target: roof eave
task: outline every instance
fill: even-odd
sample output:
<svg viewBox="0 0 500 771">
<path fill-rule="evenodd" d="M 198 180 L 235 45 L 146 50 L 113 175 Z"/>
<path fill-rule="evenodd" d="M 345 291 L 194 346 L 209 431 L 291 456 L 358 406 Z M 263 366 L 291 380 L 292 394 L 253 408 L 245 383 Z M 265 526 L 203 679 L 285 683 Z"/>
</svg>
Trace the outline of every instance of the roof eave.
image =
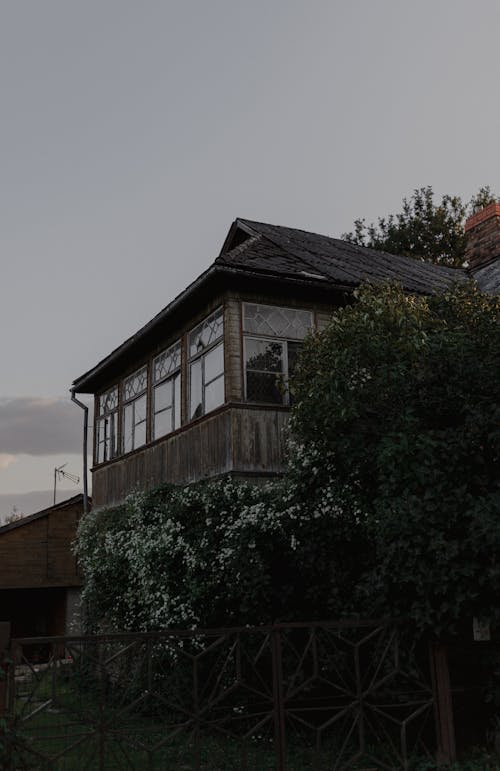
<svg viewBox="0 0 500 771">
<path fill-rule="evenodd" d="M 101 379 L 103 372 L 118 360 L 127 354 L 130 349 L 151 332 L 168 317 L 182 306 L 191 295 L 205 285 L 220 269 L 212 265 L 148 322 L 91 369 L 73 381 L 71 391 L 78 393 L 94 393 L 93 383 L 97 378 Z"/>
<path fill-rule="evenodd" d="M 75 393 L 95 393 L 108 380 L 112 379 L 112 375 L 120 360 L 125 359 L 130 351 L 150 335 L 171 316 L 180 311 L 181 307 L 198 291 L 202 290 L 213 281 L 238 278 L 243 276 L 247 279 L 258 281 L 266 280 L 273 284 L 286 282 L 290 286 L 300 286 L 304 288 L 324 291 L 352 292 L 354 285 L 346 285 L 336 284 L 331 281 L 308 279 L 260 269 L 256 271 L 245 266 L 237 267 L 217 264 L 213 264 L 169 304 L 144 326 L 115 349 L 90 370 L 75 380 L 72 385 L 71 390 Z"/>
</svg>

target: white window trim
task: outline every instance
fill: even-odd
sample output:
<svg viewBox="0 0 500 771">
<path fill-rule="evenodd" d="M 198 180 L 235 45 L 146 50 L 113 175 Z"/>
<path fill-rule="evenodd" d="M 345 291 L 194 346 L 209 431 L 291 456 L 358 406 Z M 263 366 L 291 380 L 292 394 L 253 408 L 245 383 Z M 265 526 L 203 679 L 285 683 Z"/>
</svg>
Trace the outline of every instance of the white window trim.
<svg viewBox="0 0 500 771">
<path fill-rule="evenodd" d="M 189 330 L 187 334 L 187 375 L 188 379 L 187 400 L 187 413 L 188 423 L 200 418 L 207 414 L 206 407 L 205 391 L 207 387 L 221 377 L 223 381 L 223 398 L 222 405 L 226 402 L 225 363 L 225 338 L 224 307 L 220 306 L 210 313 L 203 319 Z M 219 314 L 219 312 L 222 316 L 222 334 L 208 346 L 191 356 L 190 351 L 190 340 L 192 333 L 208 319 Z M 202 410 L 200 415 L 195 417 L 191 417 L 191 398 L 192 388 L 191 367 L 197 360 L 201 360 L 201 404 Z M 223 366 L 222 373 L 207 382 L 205 379 L 205 356 L 220 345 L 222 345 L 222 350 Z"/>
<path fill-rule="evenodd" d="M 122 379 L 121 384 L 121 392 L 122 396 L 121 407 L 121 454 L 126 455 L 141 447 L 144 447 L 148 442 L 148 425 L 149 381 L 149 364 L 145 363 L 136 370 Z M 146 383 L 144 389 L 139 393 L 125 399 L 125 383 L 146 368 Z M 133 407 L 132 414 L 132 446 L 129 450 L 125 448 L 126 437 L 125 434 L 125 410 L 131 406 Z M 136 422 L 135 418 L 136 406 L 136 402 L 144 397 L 146 401 L 145 416 L 143 420 Z M 143 443 L 136 445 L 135 441 L 136 427 L 145 423 L 145 438 Z"/>
<path fill-rule="evenodd" d="M 97 404 L 98 406 L 95 424 L 94 456 L 96 465 L 104 463 L 117 457 L 120 453 L 118 443 L 118 429 L 120 408 L 119 399 L 119 384 L 116 384 L 97 395 Z M 109 410 L 102 413 L 100 411 L 100 404 L 102 396 L 117 388 L 117 395 L 116 406 L 113 410 Z M 105 430 L 104 435 L 104 439 L 101 440 L 101 423 L 104 424 Z M 99 450 L 102 444 L 104 447 L 103 458 L 100 459 Z M 108 446 L 108 441 L 110 450 L 109 457 L 107 452 Z M 110 427 L 109 436 L 108 435 L 108 426 Z M 116 446 L 116 452 L 112 451 Z"/>
<path fill-rule="evenodd" d="M 152 376 L 151 423 L 151 442 L 165 437 L 177 430 L 181 427 L 182 407 L 182 339 L 179 339 L 165 349 L 159 354 L 152 359 Z M 155 435 L 155 416 L 166 412 L 169 408 L 164 408 L 156 412 L 156 389 L 170 380 L 172 381 L 172 409 L 174 420 L 172 421 L 173 427 L 170 431 L 157 437 Z M 179 366 L 155 382 L 154 378 L 155 364 L 159 358 L 178 346 L 180 353 Z M 177 405 L 175 390 L 175 378 L 179 376 L 179 404 Z M 178 419 L 178 426 L 176 423 L 176 416 Z"/>
</svg>

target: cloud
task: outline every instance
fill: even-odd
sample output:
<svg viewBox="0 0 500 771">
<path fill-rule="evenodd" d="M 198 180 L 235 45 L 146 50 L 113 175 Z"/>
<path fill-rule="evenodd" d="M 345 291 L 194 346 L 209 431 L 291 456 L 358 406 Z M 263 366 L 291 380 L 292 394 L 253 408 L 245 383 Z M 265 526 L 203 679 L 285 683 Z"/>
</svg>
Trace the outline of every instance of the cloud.
<svg viewBox="0 0 500 771">
<path fill-rule="evenodd" d="M 81 453 L 83 429 L 83 412 L 67 398 L 42 399 L 38 398 L 0 398 L 0 462 L 8 465 L 12 462 L 11 457 L 18 454 L 41 455 L 72 453 Z M 7 468 L 5 464 L 0 468 Z"/>
<path fill-rule="evenodd" d="M 13 455 L 5 453 L 0 453 L 0 470 L 6 469 L 11 465 L 16 462 L 17 458 Z"/>
</svg>

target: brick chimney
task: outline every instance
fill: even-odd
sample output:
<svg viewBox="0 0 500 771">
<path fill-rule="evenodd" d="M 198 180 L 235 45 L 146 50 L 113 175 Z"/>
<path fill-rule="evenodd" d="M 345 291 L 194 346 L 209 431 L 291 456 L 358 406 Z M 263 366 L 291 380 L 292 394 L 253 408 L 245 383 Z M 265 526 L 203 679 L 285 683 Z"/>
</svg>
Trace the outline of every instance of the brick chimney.
<svg viewBox="0 0 500 771">
<path fill-rule="evenodd" d="M 474 270 L 500 257 L 500 203 L 491 203 L 486 207 L 468 218 L 465 224 L 466 243 L 465 258 L 468 263 L 469 269 Z"/>
</svg>

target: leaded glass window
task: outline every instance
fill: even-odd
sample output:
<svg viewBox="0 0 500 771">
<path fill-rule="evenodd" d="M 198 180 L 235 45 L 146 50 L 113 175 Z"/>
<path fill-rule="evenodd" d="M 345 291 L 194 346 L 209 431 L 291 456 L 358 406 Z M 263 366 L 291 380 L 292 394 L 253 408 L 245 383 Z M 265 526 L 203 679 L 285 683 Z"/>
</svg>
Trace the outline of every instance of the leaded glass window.
<svg viewBox="0 0 500 771">
<path fill-rule="evenodd" d="M 177 342 L 154 359 L 154 373 L 153 375 L 155 384 L 179 369 L 181 365 L 181 346 L 180 342 Z"/>
<path fill-rule="evenodd" d="M 224 356 L 223 333 L 223 309 L 221 308 L 212 314 L 194 329 L 189 336 L 189 419 L 195 419 L 209 412 L 224 403 Z"/>
<path fill-rule="evenodd" d="M 245 303 L 243 317 L 243 332 L 252 334 L 278 337 L 295 340 L 303 340 L 312 327 L 312 313 L 306 310 L 285 308 L 274 306 Z"/>
<path fill-rule="evenodd" d="M 189 336 L 189 354 L 190 358 L 194 357 L 200 353 L 207 349 L 223 336 L 223 309 L 220 308 L 207 318 L 192 331 Z"/>
<path fill-rule="evenodd" d="M 98 405 L 98 415 L 96 421 L 96 462 L 101 463 L 111 459 L 117 455 L 118 443 L 118 386 L 115 386 L 99 396 Z"/>
<path fill-rule="evenodd" d="M 301 342 L 312 328 L 313 321 L 312 312 L 301 309 L 291 309 L 273 306 L 245 303 L 243 307 L 244 352 L 245 362 L 245 396 L 248 401 L 255 402 L 290 405 L 292 400 L 287 381 L 293 372 L 301 346 Z"/>
<path fill-rule="evenodd" d="M 147 409 L 147 389 L 148 381 L 147 366 L 145 366 L 124 380 L 123 385 L 122 430 L 122 440 L 123 452 L 127 453 L 146 443 Z"/>
<path fill-rule="evenodd" d="M 180 370 L 181 362 L 181 344 L 178 342 L 155 358 L 153 365 L 153 379 L 154 383 L 153 396 L 153 440 L 167 434 L 180 427 L 181 415 L 181 374 Z"/>
</svg>

